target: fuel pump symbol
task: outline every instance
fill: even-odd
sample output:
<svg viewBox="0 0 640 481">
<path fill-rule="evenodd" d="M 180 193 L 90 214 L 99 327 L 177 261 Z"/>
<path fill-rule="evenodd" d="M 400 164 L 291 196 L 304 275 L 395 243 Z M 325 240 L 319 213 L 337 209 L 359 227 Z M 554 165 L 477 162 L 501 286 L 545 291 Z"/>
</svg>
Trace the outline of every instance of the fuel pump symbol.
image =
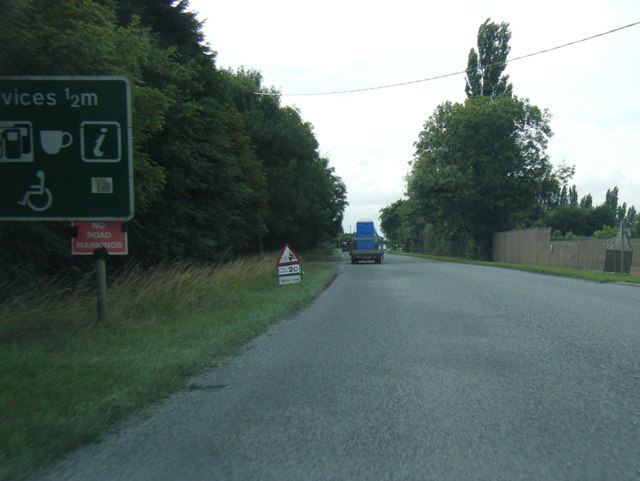
<svg viewBox="0 0 640 481">
<path fill-rule="evenodd" d="M 33 162 L 33 134 L 32 123 L 27 121 L 15 121 L 9 120 L 7 121 L 0 121 L 0 163 L 14 163 Z"/>
</svg>

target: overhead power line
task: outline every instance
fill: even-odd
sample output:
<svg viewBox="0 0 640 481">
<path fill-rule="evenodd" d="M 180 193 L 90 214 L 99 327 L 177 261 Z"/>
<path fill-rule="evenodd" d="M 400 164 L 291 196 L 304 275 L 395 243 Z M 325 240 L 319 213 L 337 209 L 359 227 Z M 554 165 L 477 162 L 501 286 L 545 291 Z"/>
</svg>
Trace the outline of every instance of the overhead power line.
<svg viewBox="0 0 640 481">
<path fill-rule="evenodd" d="M 317 96 L 336 95 L 386 89 L 404 86 L 436 80 L 459 75 L 466 74 L 468 69 L 422 79 L 378 86 L 355 89 L 323 92 L 299 93 L 283 93 L 264 91 L 259 91 L 255 92 L 256 95 L 273 96 Z M 554 47 L 521 56 L 501 62 L 501 64 L 506 64 L 550 52 L 581 43 L 635 26 L 640 25 L 640 21 L 633 23 L 591 36 Z M 493 65 L 493 64 L 480 67 L 478 68 L 486 68 Z"/>
</svg>

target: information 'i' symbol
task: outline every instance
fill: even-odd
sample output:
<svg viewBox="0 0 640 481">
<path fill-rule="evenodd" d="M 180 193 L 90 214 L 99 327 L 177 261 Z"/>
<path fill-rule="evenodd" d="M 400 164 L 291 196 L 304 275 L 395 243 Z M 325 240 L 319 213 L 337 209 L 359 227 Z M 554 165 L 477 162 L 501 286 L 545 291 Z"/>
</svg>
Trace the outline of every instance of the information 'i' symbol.
<svg viewBox="0 0 640 481">
<path fill-rule="evenodd" d="M 86 162 L 106 163 L 109 162 L 119 162 L 122 155 L 122 131 L 118 122 L 110 121 L 86 121 L 81 123 L 81 144 L 82 160 Z"/>
<path fill-rule="evenodd" d="M 93 154 L 94 156 L 99 158 L 104 156 L 104 152 L 102 150 L 102 145 L 105 139 L 108 130 L 105 126 L 100 129 L 100 134 L 98 138 L 96 140 L 94 145 Z"/>
</svg>

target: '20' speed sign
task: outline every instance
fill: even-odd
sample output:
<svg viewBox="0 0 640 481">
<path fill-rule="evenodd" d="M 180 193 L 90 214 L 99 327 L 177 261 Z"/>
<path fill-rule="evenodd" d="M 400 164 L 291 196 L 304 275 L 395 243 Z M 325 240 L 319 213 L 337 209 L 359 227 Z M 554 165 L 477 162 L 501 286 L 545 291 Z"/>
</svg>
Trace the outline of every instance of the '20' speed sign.
<svg viewBox="0 0 640 481">
<path fill-rule="evenodd" d="M 278 266 L 278 275 L 282 275 L 297 274 L 301 272 L 300 264 L 292 264 L 290 265 Z"/>
</svg>

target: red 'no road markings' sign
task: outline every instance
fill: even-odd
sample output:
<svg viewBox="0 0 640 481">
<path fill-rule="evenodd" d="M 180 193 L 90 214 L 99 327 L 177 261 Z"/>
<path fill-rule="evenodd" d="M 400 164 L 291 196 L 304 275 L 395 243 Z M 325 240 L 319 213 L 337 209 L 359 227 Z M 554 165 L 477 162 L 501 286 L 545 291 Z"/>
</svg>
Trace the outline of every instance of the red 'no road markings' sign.
<svg viewBox="0 0 640 481">
<path fill-rule="evenodd" d="M 95 249 L 104 247 L 110 255 L 128 255 L 127 236 L 126 232 L 122 232 L 122 221 L 79 221 L 77 222 L 72 222 L 72 226 L 77 227 L 78 232 L 78 236 L 72 239 L 72 255 L 92 255 Z"/>
</svg>

